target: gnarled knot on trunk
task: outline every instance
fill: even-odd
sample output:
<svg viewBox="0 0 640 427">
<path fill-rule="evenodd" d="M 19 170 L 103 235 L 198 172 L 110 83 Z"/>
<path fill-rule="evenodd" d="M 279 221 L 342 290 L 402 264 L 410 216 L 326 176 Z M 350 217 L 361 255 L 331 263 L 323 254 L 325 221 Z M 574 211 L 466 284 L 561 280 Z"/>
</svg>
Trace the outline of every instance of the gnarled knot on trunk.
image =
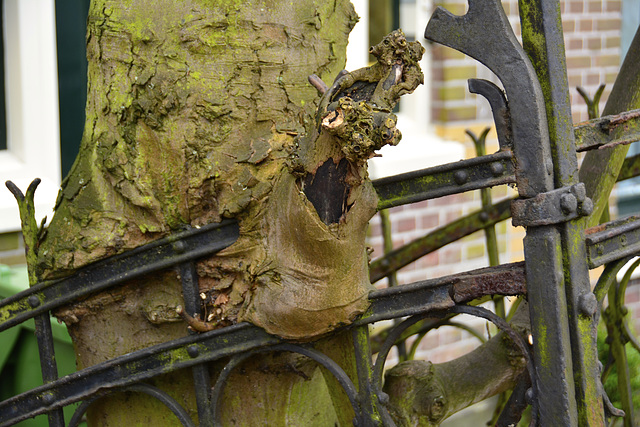
<svg viewBox="0 0 640 427">
<path fill-rule="evenodd" d="M 341 150 L 347 160 L 356 164 L 361 164 L 375 155 L 375 151 L 386 145 L 397 145 L 401 138 L 401 132 L 396 128 L 397 118 L 394 114 L 382 111 L 375 111 L 367 101 L 356 102 L 347 96 L 339 99 L 336 109 L 328 112 L 321 122 L 322 128 L 338 138 L 342 142 Z"/>
<path fill-rule="evenodd" d="M 388 144 L 395 145 L 400 141 L 401 133 L 396 127 L 397 118 L 392 112 L 401 95 L 410 93 L 424 80 L 419 64 L 424 48 L 417 42 L 407 42 L 401 30 L 390 34 L 370 50 L 379 60 L 371 66 L 350 72 L 342 71 L 330 87 L 314 74 L 308 80 L 322 94 L 315 117 L 315 126 L 309 134 L 297 138 L 289 154 L 288 169 L 276 179 L 266 207 L 261 216 L 264 233 L 259 247 L 265 250 L 259 273 L 237 320 L 248 320 L 272 333 L 286 338 L 308 340 L 350 323 L 368 307 L 369 281 L 365 238 L 368 221 L 376 210 L 377 198 L 367 174 L 367 160 L 375 155 L 375 151 Z"/>
<path fill-rule="evenodd" d="M 412 92 L 424 79 L 418 63 L 424 50 L 418 42 L 407 42 L 402 31 L 394 31 L 371 50 L 379 60 L 371 66 L 350 72 L 342 71 L 330 87 L 314 74 L 308 80 L 322 95 L 307 134 L 300 135 L 283 145 L 287 153 L 286 157 L 271 156 L 275 163 L 285 160 L 287 167 L 275 171 L 269 193 L 254 211 L 242 214 L 241 236 L 238 242 L 218 254 L 217 259 L 225 265 L 224 274 L 211 282 L 217 291 L 228 293 L 231 299 L 222 311 L 227 318 L 254 323 L 270 333 L 293 340 L 311 340 L 349 323 L 368 308 L 368 294 L 371 289 L 368 273 L 368 258 L 365 239 L 368 222 L 376 212 L 377 196 L 368 177 L 366 161 L 386 144 L 396 145 L 402 136 L 396 127 L 397 117 L 391 112 L 401 95 Z M 192 328 L 205 330 L 209 327 L 187 318 Z M 221 285 L 229 281 L 229 291 Z M 241 259 L 243 268 L 234 267 Z M 211 320 L 220 321 L 222 314 Z"/>
<path fill-rule="evenodd" d="M 404 405 L 390 404 L 389 409 L 396 423 L 403 426 L 417 425 L 424 426 L 437 426 L 443 421 L 448 409 L 448 403 L 444 388 L 434 370 L 434 365 L 427 361 L 411 361 L 401 363 L 389 371 L 385 377 L 385 390 L 387 394 L 403 396 Z"/>
<path fill-rule="evenodd" d="M 361 68 L 351 72 L 342 72 L 331 87 L 324 94 L 319 107 L 321 113 L 332 109 L 331 104 L 338 101 L 342 97 L 348 97 L 357 102 L 365 99 L 374 110 L 391 112 L 399 100 L 400 96 L 411 93 L 425 80 L 419 64 L 424 52 L 422 45 L 416 41 L 408 43 L 402 30 L 395 30 L 389 34 L 377 45 L 370 48 L 370 53 L 376 57 L 377 62 L 368 67 Z"/>
</svg>

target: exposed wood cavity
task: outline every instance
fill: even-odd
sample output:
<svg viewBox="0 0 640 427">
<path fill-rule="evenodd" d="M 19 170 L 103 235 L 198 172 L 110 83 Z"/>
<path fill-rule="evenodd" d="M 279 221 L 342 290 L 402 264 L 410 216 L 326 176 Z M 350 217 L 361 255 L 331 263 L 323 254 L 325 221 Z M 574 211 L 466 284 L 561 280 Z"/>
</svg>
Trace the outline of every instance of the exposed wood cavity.
<svg viewBox="0 0 640 427">
<path fill-rule="evenodd" d="M 314 174 L 307 174 L 303 179 L 301 188 L 305 195 L 315 208 L 320 219 L 327 225 L 338 223 L 343 216 L 349 209 L 348 202 L 348 198 L 351 187 L 346 183 L 346 180 L 349 169 L 349 165 L 347 160 L 343 158 L 337 163 L 331 157 L 318 167 Z"/>
</svg>

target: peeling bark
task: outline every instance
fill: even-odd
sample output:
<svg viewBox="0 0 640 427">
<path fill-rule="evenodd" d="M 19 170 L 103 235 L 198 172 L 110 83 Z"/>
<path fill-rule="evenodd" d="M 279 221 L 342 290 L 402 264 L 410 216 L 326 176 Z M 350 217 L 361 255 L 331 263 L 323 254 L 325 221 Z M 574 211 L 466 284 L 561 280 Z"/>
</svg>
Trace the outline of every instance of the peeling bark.
<svg viewBox="0 0 640 427">
<path fill-rule="evenodd" d="M 401 139 L 391 110 L 401 95 L 412 91 L 423 79 L 418 63 L 424 49 L 417 43 L 407 43 L 401 31 L 394 32 L 372 50 L 380 61 L 370 67 L 350 73 L 339 72 L 347 35 L 356 20 L 349 2 L 318 2 L 234 7 L 233 2 L 211 5 L 200 2 L 167 2 L 166 7 L 139 0 L 125 8 L 119 1 L 94 0 L 88 24 L 89 94 L 85 132 L 80 154 L 63 186 L 49 232 L 40 247 L 39 270 L 45 279 L 63 275 L 95 260 L 139 246 L 181 228 L 233 218 L 240 220 L 240 239 L 228 249 L 197 266 L 211 319 L 220 327 L 246 319 L 281 337 L 310 340 L 349 322 L 366 309 L 369 286 L 365 240 L 366 225 L 376 210 L 377 198 L 367 177 L 366 162 L 378 148 Z M 340 76 L 319 101 L 306 75 Z M 326 123 L 327 117 L 338 114 L 342 120 Z"/>
</svg>

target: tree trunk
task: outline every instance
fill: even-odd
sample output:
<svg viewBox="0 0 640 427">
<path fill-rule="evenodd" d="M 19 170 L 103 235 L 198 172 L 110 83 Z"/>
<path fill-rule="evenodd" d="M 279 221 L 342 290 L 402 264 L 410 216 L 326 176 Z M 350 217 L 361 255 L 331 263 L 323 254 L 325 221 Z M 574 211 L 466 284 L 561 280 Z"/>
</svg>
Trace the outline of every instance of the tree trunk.
<svg viewBox="0 0 640 427">
<path fill-rule="evenodd" d="M 349 1 L 244 2 L 228 1 L 123 1 L 93 0 L 89 14 L 87 44 L 89 62 L 87 116 L 80 154 L 62 188 L 54 217 L 39 251 L 39 273 L 45 278 L 64 275 L 95 260 L 134 248 L 189 225 L 194 227 L 228 218 L 239 219 L 243 237 L 222 255 L 198 264 L 201 289 L 220 312 L 216 321 L 221 327 L 243 319 L 270 319 L 262 313 L 260 296 L 250 305 L 254 287 L 276 287 L 273 255 L 269 253 L 268 234 L 287 233 L 287 229 L 263 229 L 283 207 L 271 194 L 276 187 L 279 197 L 295 198 L 298 194 L 287 165 L 300 136 L 312 130 L 318 96 L 316 89 L 307 82 L 307 76 L 315 73 L 329 80 L 336 76 L 344 66 L 347 37 L 357 18 Z M 175 272 L 163 272 L 82 301 L 60 312 L 73 338 L 80 368 L 187 334 L 187 327 L 175 310 L 183 304 L 179 279 Z M 376 206 L 363 207 L 361 217 L 340 226 L 337 234 L 352 232 L 348 227 L 362 228 L 354 243 L 340 241 L 317 220 L 311 225 L 303 223 L 309 206 L 301 197 L 291 201 L 287 214 L 297 216 L 308 230 L 298 230 L 299 244 L 312 246 L 319 233 L 330 242 L 315 249 L 361 253 L 354 265 L 343 265 L 342 275 L 354 274 L 354 285 L 335 297 L 346 307 L 343 322 L 366 308 L 366 258 L 364 246 L 364 225 Z M 299 401 L 314 395 L 305 391 L 325 388 L 314 366 L 298 368 L 304 375 L 278 372 L 277 364 L 288 364 L 292 358 L 287 356 L 274 363 L 273 374 L 251 375 L 251 387 L 269 384 L 264 394 L 253 399 L 271 402 L 261 407 L 276 408 L 293 393 Z M 98 425 L 121 425 L 143 421 L 162 425 L 172 417 L 143 395 L 121 395 L 94 405 L 89 418 Z M 176 373 L 154 381 L 196 415 L 190 373 Z M 275 408 L 273 413 L 253 415 L 280 425 L 284 412 Z M 238 396 L 250 385 L 240 384 L 234 389 Z M 237 405 L 236 417 L 249 406 Z M 234 387 L 226 395 L 233 401 Z M 307 334 L 307 329 L 289 334 Z M 327 409 L 320 398 L 319 408 Z M 310 255 L 322 259 L 322 253 Z"/>
<path fill-rule="evenodd" d="M 51 224 L 39 246 L 38 271 L 40 278 L 60 278 L 93 261 L 126 251 L 179 230 L 232 218 L 240 223 L 240 239 L 225 251 L 196 264 L 209 326 L 216 328 L 247 320 L 285 338 L 311 341 L 350 321 L 367 308 L 370 287 L 365 240 L 367 223 L 376 210 L 377 198 L 366 173 L 366 161 L 380 146 L 400 140 L 392 110 L 400 95 L 411 92 L 423 77 L 417 65 L 423 50 L 417 43 L 407 43 L 400 31 L 393 34 L 372 52 L 380 59 L 375 66 L 346 75 L 329 90 L 321 80 L 332 81 L 343 69 L 348 34 L 358 19 L 349 0 L 255 1 L 93 0 L 89 11 L 87 40 L 88 86 L 86 123 L 79 155 L 62 188 Z M 57 314 L 69 327 L 80 368 L 188 334 L 178 306 L 184 307 L 178 273 L 166 270 L 61 308 Z M 282 354 L 250 359 L 230 379 L 225 391 L 225 425 L 306 425 L 349 424 L 354 414 L 329 400 L 339 395 L 323 380 L 319 367 L 292 354 Z M 88 412 L 91 425 L 165 424 L 172 416 L 146 395 L 126 393 L 102 399 Z M 197 418 L 190 372 L 178 372 L 154 379 L 153 384 L 164 389 Z M 352 352 L 337 335 L 321 345 L 339 355 L 346 372 L 353 373 Z"/>
</svg>

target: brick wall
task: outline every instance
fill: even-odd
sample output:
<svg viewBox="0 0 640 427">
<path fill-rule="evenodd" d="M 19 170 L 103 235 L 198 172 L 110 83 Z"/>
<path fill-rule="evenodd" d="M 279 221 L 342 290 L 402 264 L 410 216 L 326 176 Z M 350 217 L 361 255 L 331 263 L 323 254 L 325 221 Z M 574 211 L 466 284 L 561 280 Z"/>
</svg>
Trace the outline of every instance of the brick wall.
<svg viewBox="0 0 640 427">
<path fill-rule="evenodd" d="M 480 209 L 479 191 L 425 201 L 410 205 L 396 207 L 389 210 L 392 225 L 393 247 L 397 248 L 425 235 L 436 228 Z M 480 231 L 464 238 L 428 255 L 399 271 L 398 278 L 402 284 L 456 273 L 486 266 L 488 262 L 484 232 Z M 501 253 L 501 261 L 507 262 L 522 259 L 522 249 L 521 240 L 524 235 L 523 231 L 511 228 L 508 222 L 502 222 L 496 226 L 498 237 L 498 246 Z M 379 215 L 370 222 L 369 243 L 374 251 L 372 256 L 377 257 L 383 254 L 383 241 Z M 504 187 L 492 189 L 492 195 L 495 200 L 503 199 L 511 191 Z"/>
<path fill-rule="evenodd" d="M 569 84 L 571 89 L 574 122 L 588 120 L 586 106 L 574 89 L 580 85 L 592 95 L 601 83 L 607 84 L 602 100 L 602 106 L 606 100 L 616 76 L 620 63 L 621 0 L 563 0 L 561 4 Z M 481 127 L 491 122 L 491 113 L 487 103 L 482 97 L 469 93 L 467 89 L 467 78 L 483 78 L 497 82 L 492 73 L 478 62 L 452 49 L 439 45 L 434 45 L 432 52 L 433 57 L 432 78 L 433 97 L 432 112 L 433 121 L 438 125 L 438 132 L 443 136 L 454 139 L 460 139 L 464 127 Z M 521 32 L 517 13 L 517 0 L 503 1 L 503 5 L 517 35 Z M 438 3 L 455 14 L 464 14 L 466 10 L 466 0 L 449 0 Z"/>
</svg>

